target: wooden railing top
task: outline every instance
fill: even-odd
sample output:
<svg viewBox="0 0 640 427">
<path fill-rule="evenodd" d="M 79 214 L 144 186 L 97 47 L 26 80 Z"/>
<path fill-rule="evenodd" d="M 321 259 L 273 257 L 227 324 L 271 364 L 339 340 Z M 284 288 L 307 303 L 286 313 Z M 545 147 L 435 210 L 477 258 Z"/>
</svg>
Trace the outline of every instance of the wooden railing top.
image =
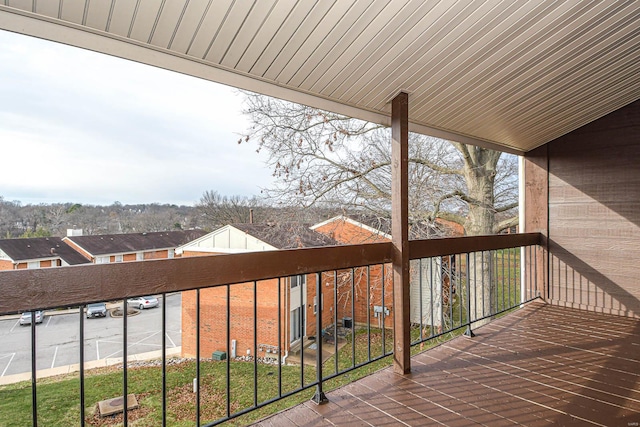
<svg viewBox="0 0 640 427">
<path fill-rule="evenodd" d="M 117 300 L 133 296 L 166 293 L 309 273 L 341 269 L 392 262 L 393 246 L 390 242 L 379 243 L 258 252 L 104 264 L 97 264 L 27 270 L 16 270 L 0 272 L 0 315 L 30 310 L 83 305 L 92 302 Z M 540 243 L 540 235 L 536 233 L 486 236 L 410 241 L 410 259 L 469 252 L 533 245 Z"/>
</svg>

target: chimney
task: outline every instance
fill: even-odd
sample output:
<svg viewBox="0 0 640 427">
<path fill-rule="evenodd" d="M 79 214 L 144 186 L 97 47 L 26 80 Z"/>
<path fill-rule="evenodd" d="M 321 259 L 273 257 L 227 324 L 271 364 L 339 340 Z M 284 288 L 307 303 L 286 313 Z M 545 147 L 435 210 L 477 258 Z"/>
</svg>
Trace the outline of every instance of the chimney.
<svg viewBox="0 0 640 427">
<path fill-rule="evenodd" d="M 80 236 L 84 235 L 83 234 L 83 230 L 81 229 L 67 229 L 67 237 Z"/>
<path fill-rule="evenodd" d="M 254 223 L 253 209 L 250 209 L 249 212 L 249 223 L 252 224 Z"/>
</svg>

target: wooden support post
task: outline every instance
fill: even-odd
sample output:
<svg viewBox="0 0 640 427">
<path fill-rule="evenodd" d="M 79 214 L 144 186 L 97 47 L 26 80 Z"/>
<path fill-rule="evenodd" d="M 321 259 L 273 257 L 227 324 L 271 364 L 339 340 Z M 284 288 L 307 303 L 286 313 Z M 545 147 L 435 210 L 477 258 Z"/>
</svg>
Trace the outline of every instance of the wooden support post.
<svg viewBox="0 0 640 427">
<path fill-rule="evenodd" d="M 394 372 L 404 375 L 410 373 L 410 344 L 409 261 L 408 226 L 408 93 L 401 92 L 392 100 L 392 221 L 393 267 L 394 354 Z"/>
</svg>

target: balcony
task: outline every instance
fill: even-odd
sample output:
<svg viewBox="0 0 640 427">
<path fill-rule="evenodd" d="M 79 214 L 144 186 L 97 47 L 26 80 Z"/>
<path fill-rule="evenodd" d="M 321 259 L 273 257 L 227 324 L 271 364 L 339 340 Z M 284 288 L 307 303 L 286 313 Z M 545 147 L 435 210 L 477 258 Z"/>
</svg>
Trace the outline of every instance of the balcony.
<svg viewBox="0 0 640 427">
<path fill-rule="evenodd" d="M 71 374 L 73 395 L 64 398 L 78 403 L 66 416 L 81 426 L 100 418 L 93 412 L 98 400 L 137 393 L 142 409 L 123 408 L 125 425 L 141 416 L 153 423 L 171 425 L 176 419 L 176 389 L 190 394 L 186 410 L 191 424 L 214 425 L 238 418 L 241 423 L 251 422 L 291 402 L 308 400 L 311 395 L 317 403 L 325 403 L 325 391 L 389 364 L 399 344 L 412 349 L 411 374 L 402 381 L 416 381 L 429 389 L 450 378 L 449 367 L 468 362 L 472 367 L 484 365 L 486 360 L 501 359 L 510 370 L 509 357 L 536 351 L 563 354 L 569 344 L 558 350 L 552 348 L 513 350 L 507 344 L 494 346 L 492 340 L 501 338 L 524 344 L 517 336 L 508 337 L 500 328 L 525 321 L 546 322 L 557 313 L 530 304 L 546 293 L 544 277 L 545 253 L 540 246 L 539 233 L 411 241 L 409 316 L 403 317 L 393 301 L 392 244 L 384 243 L 188 258 L 4 272 L 1 277 L 5 297 L 0 303 L 0 314 L 83 306 L 94 301 L 117 301 L 138 295 L 182 293 L 181 318 L 182 337 L 181 351 L 189 378 L 177 378 L 166 340 L 168 328 L 179 320 L 167 315 L 166 298 L 162 298 L 160 327 L 163 342 L 154 367 L 148 369 L 155 398 L 144 401 L 150 387 L 143 388 L 139 365 L 130 354 L 137 318 L 124 314 L 121 320 L 121 334 L 113 339 L 121 346 L 115 372 L 103 394 L 94 392 L 96 381 L 87 356 L 86 322 L 80 313 L 75 331 L 67 331 L 77 350 L 78 373 Z M 55 425 L 50 416 L 50 380 L 42 378 L 44 367 L 38 364 L 39 344 L 54 327 L 33 324 L 30 329 L 31 349 L 31 381 L 16 388 L 31 395 L 31 405 L 17 418 L 34 420 L 32 424 Z M 329 394 L 329 405 L 312 408 L 318 421 L 344 401 L 345 390 L 360 389 L 357 399 L 369 401 L 366 383 L 395 375 L 387 370 Z M 461 334 L 472 336 L 477 332 L 478 336 L 468 341 L 458 339 L 429 352 L 418 354 L 423 350 Z M 495 367 L 490 378 L 514 381 L 514 375 Z M 401 318 L 410 341 L 404 343 L 395 331 Z M 510 314 L 476 330 L 477 326 L 515 309 L 518 314 Z M 296 341 L 312 344 L 294 356 Z M 305 405 L 279 416 L 287 418 L 311 406 Z M 212 360 L 213 350 L 226 353 L 222 361 Z M 16 386 L 0 390 L 9 397 Z M 286 357 L 297 358 L 297 364 L 287 363 Z M 573 322 L 561 322 L 565 327 L 572 328 Z M 398 405 L 413 413 L 404 402 Z M 120 413 L 112 421 L 123 420 Z M 546 336 L 542 328 L 537 336 Z"/>
</svg>

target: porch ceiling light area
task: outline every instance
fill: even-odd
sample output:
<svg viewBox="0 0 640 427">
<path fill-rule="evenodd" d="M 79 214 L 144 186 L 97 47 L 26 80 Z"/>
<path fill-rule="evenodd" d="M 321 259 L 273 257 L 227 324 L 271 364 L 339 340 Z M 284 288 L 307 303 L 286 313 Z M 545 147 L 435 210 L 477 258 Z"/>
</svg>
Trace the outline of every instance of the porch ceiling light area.
<svg viewBox="0 0 640 427">
<path fill-rule="evenodd" d="M 390 99 L 402 89 L 410 93 L 409 129 L 422 133 L 522 154 L 640 98 L 640 3 L 636 1 L 567 2 L 498 0 L 461 2 L 363 0 L 341 1 L 198 1 L 176 0 L 168 2 L 141 0 L 136 2 L 61 0 L 42 2 L 7 0 L 0 7 L 0 28 L 70 44 L 376 122 L 390 124 Z"/>
</svg>

